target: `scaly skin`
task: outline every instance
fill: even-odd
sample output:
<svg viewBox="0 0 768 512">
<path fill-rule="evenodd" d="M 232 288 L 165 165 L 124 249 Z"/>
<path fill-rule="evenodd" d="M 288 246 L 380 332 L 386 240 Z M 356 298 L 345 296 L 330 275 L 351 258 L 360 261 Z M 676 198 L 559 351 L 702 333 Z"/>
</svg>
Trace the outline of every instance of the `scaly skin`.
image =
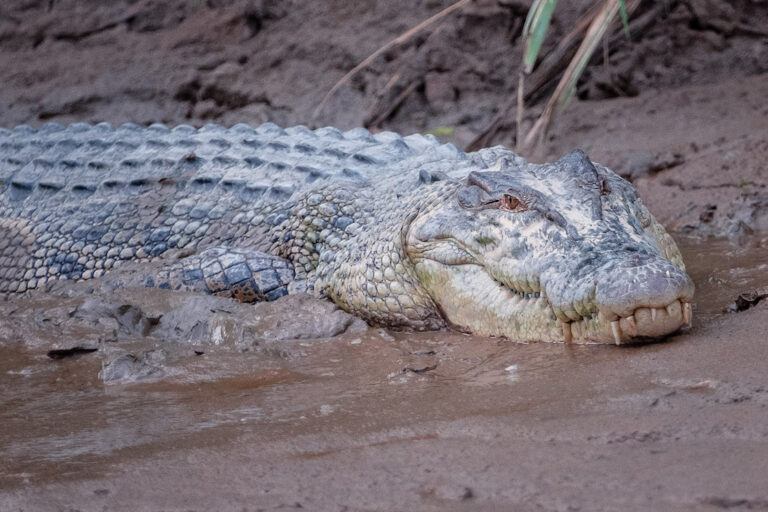
<svg viewBox="0 0 768 512">
<path fill-rule="evenodd" d="M 371 133 L 358 129 L 343 133 L 329 127 L 312 132 L 301 126 L 283 130 L 269 123 L 255 129 L 241 125 L 228 129 L 210 125 L 202 129 L 97 125 L 45 126 L 40 132 L 27 127 L 0 131 L 0 294 L 23 293 L 60 279 L 85 280 L 107 275 L 116 282 L 215 293 L 247 301 L 275 299 L 289 292 L 305 290 L 330 299 L 372 324 L 426 330 L 450 326 L 480 335 L 505 336 L 516 341 L 622 342 L 658 339 L 690 322 L 693 287 L 675 243 L 641 203 L 631 185 L 577 151 L 552 164 L 533 165 L 500 146 L 467 155 L 430 137 Z"/>
</svg>

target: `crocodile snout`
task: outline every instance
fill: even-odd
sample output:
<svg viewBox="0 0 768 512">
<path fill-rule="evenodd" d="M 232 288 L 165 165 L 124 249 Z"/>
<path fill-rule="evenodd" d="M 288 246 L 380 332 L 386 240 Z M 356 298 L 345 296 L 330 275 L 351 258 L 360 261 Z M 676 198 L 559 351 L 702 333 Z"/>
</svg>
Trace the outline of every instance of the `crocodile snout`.
<svg viewBox="0 0 768 512">
<path fill-rule="evenodd" d="M 658 258 L 634 266 L 632 260 L 623 260 L 608 271 L 599 272 L 596 279 L 595 302 L 598 308 L 607 318 L 626 317 L 639 307 L 654 308 L 663 308 L 675 301 L 691 302 L 694 292 L 694 286 L 689 276 L 682 270 L 664 259 Z"/>
<path fill-rule="evenodd" d="M 694 285 L 691 279 L 683 270 L 663 259 L 657 259 L 642 266 L 626 268 L 618 267 L 598 282 L 595 297 L 601 328 L 598 335 L 602 341 L 614 341 L 617 345 L 627 341 L 636 341 L 659 338 L 674 332 L 692 321 L 692 303 L 694 292 Z M 604 327 L 607 323 L 611 330 Z"/>
<path fill-rule="evenodd" d="M 623 343 L 658 339 L 674 332 L 692 321 L 692 301 L 694 293 L 694 284 L 686 273 L 666 259 L 649 255 L 628 255 L 620 258 L 611 258 L 610 262 L 593 269 L 578 280 L 578 284 L 570 290 L 573 294 L 568 299 L 568 304 L 557 304 L 557 298 L 552 296 L 554 309 L 561 325 L 564 341 L 572 341 L 622 344 Z"/>
</svg>

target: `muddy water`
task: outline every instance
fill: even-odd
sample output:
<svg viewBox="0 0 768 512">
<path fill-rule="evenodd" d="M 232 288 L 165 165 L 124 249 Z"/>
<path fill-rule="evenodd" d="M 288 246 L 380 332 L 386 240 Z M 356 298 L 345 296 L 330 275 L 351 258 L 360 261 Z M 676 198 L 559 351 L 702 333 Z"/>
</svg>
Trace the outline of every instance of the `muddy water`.
<svg viewBox="0 0 768 512">
<path fill-rule="evenodd" d="M 737 245 L 725 239 L 709 240 L 705 242 L 694 238 L 682 238 L 679 244 L 690 275 L 696 284 L 696 307 L 701 319 L 709 319 L 722 313 L 734 300 L 739 294 L 764 288 L 764 294 L 768 292 L 768 239 L 756 237 L 750 238 Z"/>
<path fill-rule="evenodd" d="M 184 509 L 230 507 L 242 501 L 277 506 L 300 503 L 309 508 L 334 510 L 366 502 L 372 511 L 414 506 L 444 510 L 468 500 L 488 506 L 533 503 L 558 509 L 579 500 L 582 492 L 630 510 L 637 498 L 698 505 L 737 489 L 743 499 L 766 499 L 750 464 L 767 455 L 768 377 L 755 361 L 766 360 L 764 310 L 727 315 L 722 312 L 738 293 L 768 286 L 766 249 L 756 242 L 747 248 L 737 248 L 727 242 L 683 240 L 682 247 L 697 289 L 695 329 L 666 343 L 639 347 L 526 345 L 449 333 L 393 333 L 374 329 L 325 339 L 287 343 L 280 349 L 245 351 L 229 346 L 163 346 L 174 354 L 161 377 L 130 384 L 104 384 L 98 375 L 105 361 L 100 351 L 54 361 L 37 345 L 9 344 L 2 348 L 0 371 L 0 503 L 26 510 L 46 510 L 72 503 L 87 509 L 133 509 L 164 503 L 167 509 L 181 508 L 167 489 L 179 489 L 198 498 Z M 620 492 L 628 458 L 648 470 L 666 457 L 679 462 L 684 455 L 693 467 L 704 468 L 718 445 L 734 457 L 730 475 L 741 482 L 735 487 L 723 486 L 711 467 L 692 475 L 681 468 L 677 479 L 658 473 L 667 486 L 660 492 L 653 471 Z M 314 484 L 294 477 L 312 471 Z M 737 440 L 738 448 L 721 445 Z M 608 486 L 595 491 L 595 481 Z M 747 320 L 729 324 L 737 316 Z M 720 463 L 729 466 L 729 454 Z"/>
<path fill-rule="evenodd" d="M 309 433 L 319 427 L 333 425 L 333 429 L 351 428 L 358 433 L 392 424 L 408 423 L 410 417 L 442 416 L 443 407 L 455 418 L 482 412 L 492 413 L 494 398 L 469 389 L 456 394 L 468 385 L 478 388 L 513 385 L 524 373 L 545 371 L 564 362 L 545 347 L 534 347 L 521 353 L 508 343 L 445 333 L 415 335 L 374 331 L 355 336 L 345 335 L 326 342 L 309 342 L 288 360 L 250 353 L 212 352 L 178 362 L 172 376 L 157 381 L 123 386 L 105 386 L 98 377 L 101 361 L 89 354 L 74 360 L 52 361 L 45 355 L 13 350 L 0 364 L 3 386 L 0 438 L 4 485 L 97 475 L 115 460 L 160 450 L 215 444 L 256 429 L 265 438 Z"/>
</svg>

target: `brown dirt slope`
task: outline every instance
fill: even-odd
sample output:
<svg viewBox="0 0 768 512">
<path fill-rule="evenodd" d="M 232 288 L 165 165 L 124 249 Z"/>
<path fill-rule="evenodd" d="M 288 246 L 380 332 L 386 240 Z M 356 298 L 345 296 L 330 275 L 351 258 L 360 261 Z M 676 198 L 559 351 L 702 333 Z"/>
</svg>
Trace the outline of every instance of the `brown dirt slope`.
<svg viewBox="0 0 768 512">
<path fill-rule="evenodd" d="M 373 2 L 245 0 L 148 0 L 105 2 L 90 0 L 26 0 L 0 5 L 0 125 L 85 122 L 195 124 L 274 121 L 279 124 L 335 125 L 343 129 L 359 125 L 405 132 L 423 132 L 438 128 L 443 137 L 465 147 L 497 119 L 500 128 L 489 141 L 514 145 L 510 100 L 514 97 L 520 51 L 519 36 L 527 5 L 527 0 L 477 0 L 383 55 L 339 90 L 315 120 L 311 113 L 338 78 L 384 43 L 452 3 L 447 0 Z M 662 10 L 654 2 L 642 2 L 636 15 L 651 22 L 636 28 L 631 41 L 613 35 L 608 63 L 597 62 L 588 69 L 575 102 L 555 127 L 547 158 L 575 147 L 587 147 L 595 157 L 636 178 L 677 165 L 682 174 L 711 173 L 739 189 L 728 190 L 726 206 L 704 201 L 696 190 L 682 190 L 666 175 L 640 188 L 652 208 L 673 228 L 713 234 L 739 234 L 767 224 L 758 211 L 765 203 L 762 159 L 750 157 L 765 139 L 768 121 L 762 100 L 768 78 L 768 6 L 760 0 L 690 0 L 667 2 Z M 581 0 L 559 5 L 544 54 L 591 4 Z M 539 112 L 534 104 L 529 117 Z M 749 135 L 751 142 L 736 140 Z"/>
</svg>

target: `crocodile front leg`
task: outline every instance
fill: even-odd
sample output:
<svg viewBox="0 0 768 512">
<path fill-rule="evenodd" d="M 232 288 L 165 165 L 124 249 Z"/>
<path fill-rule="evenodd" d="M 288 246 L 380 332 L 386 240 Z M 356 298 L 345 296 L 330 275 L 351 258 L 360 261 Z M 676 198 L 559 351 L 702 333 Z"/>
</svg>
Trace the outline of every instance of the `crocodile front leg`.
<svg viewBox="0 0 768 512">
<path fill-rule="evenodd" d="M 271 301 L 288 294 L 290 285 L 294 282 L 294 268 L 290 261 L 264 252 L 224 247 L 215 247 L 181 259 L 167 262 L 159 261 L 134 266 L 126 265 L 115 269 L 106 279 L 117 286 L 144 286 L 165 289 L 201 292 L 226 297 L 230 297 L 242 302 Z"/>
</svg>

